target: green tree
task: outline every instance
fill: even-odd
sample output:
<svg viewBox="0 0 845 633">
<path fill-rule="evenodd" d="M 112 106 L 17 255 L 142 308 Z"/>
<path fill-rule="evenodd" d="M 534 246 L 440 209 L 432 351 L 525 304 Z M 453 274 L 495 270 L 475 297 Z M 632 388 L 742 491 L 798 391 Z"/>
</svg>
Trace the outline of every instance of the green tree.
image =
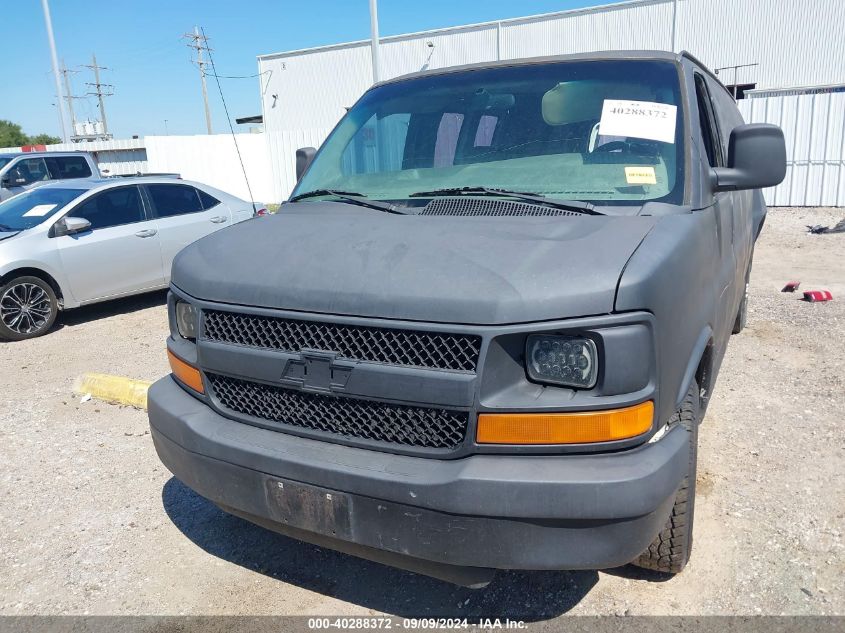
<svg viewBox="0 0 845 633">
<path fill-rule="evenodd" d="M 29 136 L 23 132 L 21 126 L 10 121 L 6 120 L 0 120 L 0 148 L 5 147 L 13 147 L 26 145 L 51 144 L 61 143 L 61 139 L 45 133 L 38 134 L 34 136 Z"/>
<path fill-rule="evenodd" d="M 45 133 L 42 133 L 37 135 L 29 137 L 29 144 L 39 145 L 40 144 L 48 145 L 51 144 L 58 144 L 62 142 L 60 138 L 56 137 L 50 135 Z"/>
<path fill-rule="evenodd" d="M 7 120 L 0 120 L 0 147 L 13 147 L 28 144 L 29 138 L 22 130 L 20 125 Z"/>
</svg>

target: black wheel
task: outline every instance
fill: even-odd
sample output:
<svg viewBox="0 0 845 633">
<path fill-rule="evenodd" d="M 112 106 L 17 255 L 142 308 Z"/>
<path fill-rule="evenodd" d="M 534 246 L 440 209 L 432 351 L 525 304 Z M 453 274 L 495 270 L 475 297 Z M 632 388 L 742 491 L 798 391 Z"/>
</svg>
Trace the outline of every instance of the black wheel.
<svg viewBox="0 0 845 633">
<path fill-rule="evenodd" d="M 55 321 L 58 311 L 58 303 L 55 293 L 50 285 L 39 277 L 23 276 L 10 280 L 0 288 L 0 338 L 16 341 L 37 337 L 49 331 Z"/>
<path fill-rule="evenodd" d="M 680 408 L 670 421 L 670 425 L 679 425 L 689 433 L 689 458 L 687 474 L 677 492 L 671 514 L 663 529 L 645 551 L 632 563 L 636 566 L 665 573 L 676 574 L 682 571 L 689 560 L 692 548 L 694 515 L 698 428 L 700 411 L 700 395 L 697 383 L 694 379 Z"/>
</svg>

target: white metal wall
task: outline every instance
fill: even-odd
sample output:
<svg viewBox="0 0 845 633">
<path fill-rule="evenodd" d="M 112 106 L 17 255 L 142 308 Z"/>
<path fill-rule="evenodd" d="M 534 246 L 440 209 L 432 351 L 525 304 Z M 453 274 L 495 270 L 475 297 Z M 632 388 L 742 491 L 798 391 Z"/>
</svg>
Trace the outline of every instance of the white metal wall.
<svg viewBox="0 0 845 633">
<path fill-rule="evenodd" d="M 179 136 L 147 136 L 145 140 L 150 172 L 177 172 L 185 179 L 198 181 L 210 185 L 246 200 L 250 199 L 249 192 L 232 135 L 219 134 L 213 135 Z M 274 185 L 267 144 L 262 134 L 236 134 L 238 147 L 245 166 L 254 200 L 265 203 L 278 201 Z"/>
<path fill-rule="evenodd" d="M 784 132 L 787 149 L 787 173 L 783 184 L 764 192 L 767 203 L 771 206 L 845 206 L 845 92 L 759 97 L 741 100 L 738 104 L 746 122 L 772 123 L 780 126 Z"/>
<path fill-rule="evenodd" d="M 758 88 L 836 84 L 845 83 L 845 53 L 840 30 L 845 22 L 845 0 L 677 0 L 676 50 L 687 49 L 712 68 L 758 62 L 757 67 L 738 69 L 735 79 L 740 83 L 756 83 Z M 593 8 L 381 38 L 381 76 L 385 79 L 416 71 L 493 60 L 605 50 L 636 49 L 672 50 L 673 0 L 635 0 Z M 333 127 L 345 111 L 373 82 L 369 42 L 362 41 L 258 57 L 265 130 L 313 130 Z M 734 83 L 734 71 L 726 69 L 721 76 L 725 84 Z"/>
</svg>

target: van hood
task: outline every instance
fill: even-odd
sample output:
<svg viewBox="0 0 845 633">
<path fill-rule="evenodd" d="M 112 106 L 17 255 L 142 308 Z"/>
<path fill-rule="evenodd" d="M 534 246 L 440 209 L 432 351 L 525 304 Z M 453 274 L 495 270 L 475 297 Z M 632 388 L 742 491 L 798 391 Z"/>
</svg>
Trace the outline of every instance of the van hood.
<svg viewBox="0 0 845 633">
<path fill-rule="evenodd" d="M 12 231 L 0 231 L 0 241 L 2 241 L 13 237 L 19 234 L 21 232 L 19 231 L 14 230 Z"/>
<path fill-rule="evenodd" d="M 172 283 L 190 296 L 207 301 L 317 313 L 422 321 L 493 325 L 612 313 L 617 284 L 627 261 L 658 219 L 640 216 L 468 217 L 395 215 L 331 201 L 285 205 L 280 213 L 247 221 L 209 236 L 184 249 L 173 262 Z"/>
</svg>

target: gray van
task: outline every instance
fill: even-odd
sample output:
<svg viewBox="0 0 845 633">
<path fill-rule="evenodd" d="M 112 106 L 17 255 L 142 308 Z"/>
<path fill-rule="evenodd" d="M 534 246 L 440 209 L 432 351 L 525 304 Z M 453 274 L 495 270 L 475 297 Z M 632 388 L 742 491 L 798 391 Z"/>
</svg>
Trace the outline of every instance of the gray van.
<svg viewBox="0 0 845 633">
<path fill-rule="evenodd" d="M 318 151 L 299 151 L 301 178 L 288 203 L 266 221 L 246 223 L 188 246 L 174 259 L 169 298 L 170 334 L 167 343 L 172 372 L 149 390 L 150 431 L 161 460 L 180 480 L 227 511 L 279 532 L 361 557 L 469 584 L 485 583 L 495 569 L 600 569 L 628 564 L 676 574 L 687 564 L 692 548 L 698 429 L 713 393 L 729 338 L 744 328 L 754 245 L 767 213 L 760 189 L 781 183 L 786 170 L 784 136 L 775 125 L 745 124 L 730 94 L 713 73 L 687 53 L 616 51 L 445 68 L 376 84 L 350 109 Z M 255 262 L 273 262 L 255 275 Z"/>
</svg>

